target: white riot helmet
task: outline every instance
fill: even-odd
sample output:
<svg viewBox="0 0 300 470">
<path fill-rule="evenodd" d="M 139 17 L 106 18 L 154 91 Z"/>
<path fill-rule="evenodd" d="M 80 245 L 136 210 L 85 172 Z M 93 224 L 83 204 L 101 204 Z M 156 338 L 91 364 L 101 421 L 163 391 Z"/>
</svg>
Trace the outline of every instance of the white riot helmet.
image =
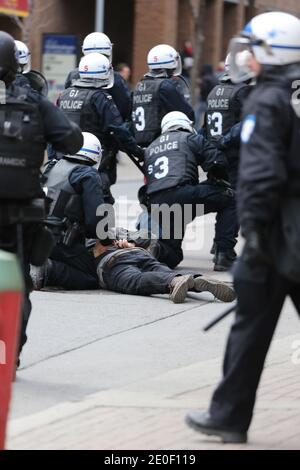
<svg viewBox="0 0 300 470">
<path fill-rule="evenodd" d="M 17 58 L 19 65 L 20 70 L 19 71 L 23 73 L 28 73 L 31 69 L 31 54 L 26 44 L 21 41 L 15 39 L 15 43 L 17 51 Z"/>
<path fill-rule="evenodd" d="M 108 36 L 103 33 L 99 32 L 93 32 L 86 36 L 83 42 L 82 49 L 83 55 L 87 55 L 91 53 L 99 53 L 104 55 L 109 58 L 111 64 L 112 62 L 112 49 L 113 45 L 110 40 Z"/>
<path fill-rule="evenodd" d="M 232 39 L 229 46 L 230 54 L 230 73 L 232 81 L 238 83 L 245 81 L 256 76 L 255 72 L 250 69 L 249 62 L 252 56 L 262 65 L 281 66 L 300 62 L 300 20 L 293 15 L 281 12 L 269 12 L 254 17 L 246 26 L 239 36 Z"/>
<path fill-rule="evenodd" d="M 81 58 L 79 65 L 79 71 L 80 79 L 93 81 L 98 84 L 101 88 L 105 88 L 107 89 L 112 87 L 114 83 L 114 75 L 112 67 L 107 57 L 101 54 L 97 53 L 92 53 L 85 56 Z"/>
<path fill-rule="evenodd" d="M 230 70 L 230 62 L 231 58 L 230 60 L 231 55 L 229 52 L 226 57 L 224 65 L 224 69 L 226 74 L 229 74 Z"/>
<path fill-rule="evenodd" d="M 102 154 L 102 149 L 101 144 L 98 138 L 94 134 L 87 132 L 83 132 L 83 145 L 81 149 L 74 155 L 70 156 L 66 156 L 75 160 L 84 161 L 90 162 L 94 164 L 99 164 L 101 160 Z"/>
<path fill-rule="evenodd" d="M 161 122 L 161 129 L 162 133 L 168 132 L 169 130 L 173 130 L 184 129 L 189 131 L 190 132 L 194 132 L 193 123 L 188 117 L 187 115 L 181 112 L 177 111 L 172 111 L 165 115 Z"/>
<path fill-rule="evenodd" d="M 149 51 L 147 58 L 147 62 L 150 72 L 165 69 L 173 71 L 172 75 L 177 76 L 181 74 L 182 70 L 182 65 L 180 56 L 178 52 L 174 48 L 170 46 L 165 44 L 161 44 L 154 47 Z"/>
</svg>

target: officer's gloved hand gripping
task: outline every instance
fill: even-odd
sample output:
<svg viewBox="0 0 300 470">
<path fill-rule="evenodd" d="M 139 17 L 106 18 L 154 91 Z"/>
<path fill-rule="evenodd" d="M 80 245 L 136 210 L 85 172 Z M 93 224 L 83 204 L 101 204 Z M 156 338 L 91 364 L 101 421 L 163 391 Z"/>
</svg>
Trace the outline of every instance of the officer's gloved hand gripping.
<svg viewBox="0 0 300 470">
<path fill-rule="evenodd" d="M 253 221 L 249 220 L 242 225 L 242 234 L 245 238 L 245 244 L 243 254 L 242 256 L 245 263 L 246 263 L 251 267 L 262 264 L 268 264 L 269 262 L 266 249 L 267 249 L 267 243 L 265 231 L 263 226 L 258 224 Z"/>
</svg>

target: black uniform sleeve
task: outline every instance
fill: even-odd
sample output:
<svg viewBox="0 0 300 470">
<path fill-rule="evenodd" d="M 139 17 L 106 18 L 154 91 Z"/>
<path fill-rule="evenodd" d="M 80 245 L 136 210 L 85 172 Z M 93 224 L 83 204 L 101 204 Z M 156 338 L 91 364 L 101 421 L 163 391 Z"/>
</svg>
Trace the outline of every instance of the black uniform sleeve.
<svg viewBox="0 0 300 470">
<path fill-rule="evenodd" d="M 99 118 L 102 121 L 101 126 L 103 132 L 109 134 L 114 139 L 117 144 L 119 149 L 127 153 L 132 154 L 141 160 L 143 157 L 143 151 L 137 144 L 135 139 L 129 131 L 120 114 L 116 105 L 110 96 L 104 96 L 103 94 L 99 94 L 96 98 L 94 104 L 98 110 Z"/>
<path fill-rule="evenodd" d="M 75 70 L 70 71 L 65 82 L 65 89 L 71 87 L 73 80 L 79 79 L 79 73 L 78 68 L 74 69 Z"/>
<path fill-rule="evenodd" d="M 124 121 L 130 119 L 131 115 L 131 96 L 129 90 L 126 85 L 124 80 L 118 72 L 114 72 L 114 86 L 110 90 L 113 99 Z"/>
<path fill-rule="evenodd" d="M 231 148 L 239 149 L 241 141 L 240 138 L 242 126 L 243 122 L 239 122 L 232 127 L 228 133 L 227 133 L 217 142 L 218 148 L 226 150 L 233 149 Z"/>
<path fill-rule="evenodd" d="M 243 127 L 237 203 L 240 221 L 244 227 L 250 224 L 263 225 L 270 223 L 279 205 L 282 190 L 287 178 L 285 159 L 289 142 L 289 134 L 291 127 L 291 107 L 289 101 L 288 91 L 275 86 L 265 85 L 261 93 L 259 87 L 251 96 L 251 100 L 247 102 Z"/>
<path fill-rule="evenodd" d="M 194 111 L 190 104 L 186 100 L 184 97 L 178 90 L 175 83 L 170 80 L 166 79 L 161 84 L 159 88 L 159 95 L 160 101 L 164 114 L 173 111 L 179 111 L 185 113 L 191 121 L 195 122 L 195 116 Z"/>
<path fill-rule="evenodd" d="M 214 167 L 224 168 L 224 172 L 223 177 L 227 176 L 226 170 L 228 165 L 227 160 L 224 154 L 220 151 L 210 142 L 203 137 L 203 135 L 193 134 L 188 138 L 188 144 L 190 148 L 196 157 L 198 163 L 206 173 Z"/>
<path fill-rule="evenodd" d="M 95 168 L 85 165 L 77 166 L 72 172 L 69 177 L 69 181 L 76 193 L 82 196 L 83 210 L 84 211 L 86 235 L 87 238 L 97 238 L 96 229 L 98 223 L 102 217 L 96 215 L 97 209 L 100 205 L 104 204 L 104 197 L 102 187 L 101 177 Z"/>
<path fill-rule="evenodd" d="M 74 154 L 83 146 L 83 138 L 82 133 L 79 127 L 73 123 L 69 121 L 62 111 L 45 98 L 41 97 L 40 100 L 40 104 L 39 108 L 43 122 L 46 141 L 52 144 L 55 150 L 67 154 Z"/>
</svg>

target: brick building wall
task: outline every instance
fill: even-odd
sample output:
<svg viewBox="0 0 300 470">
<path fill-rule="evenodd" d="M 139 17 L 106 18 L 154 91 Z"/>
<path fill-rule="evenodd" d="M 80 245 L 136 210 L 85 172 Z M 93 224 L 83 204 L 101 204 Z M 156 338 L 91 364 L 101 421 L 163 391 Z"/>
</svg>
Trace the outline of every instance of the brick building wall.
<svg viewBox="0 0 300 470">
<path fill-rule="evenodd" d="M 87 34 L 91 31 L 91 27 L 94 23 L 95 8 L 93 0 L 86 0 L 91 5 L 83 11 L 82 8 L 83 3 L 82 0 L 32 0 L 32 15 L 25 22 L 25 33 L 29 38 L 29 43 L 32 55 L 32 62 L 33 68 L 40 68 L 41 60 L 42 37 L 43 33 L 53 33 L 78 34 L 79 42 Z"/>
</svg>

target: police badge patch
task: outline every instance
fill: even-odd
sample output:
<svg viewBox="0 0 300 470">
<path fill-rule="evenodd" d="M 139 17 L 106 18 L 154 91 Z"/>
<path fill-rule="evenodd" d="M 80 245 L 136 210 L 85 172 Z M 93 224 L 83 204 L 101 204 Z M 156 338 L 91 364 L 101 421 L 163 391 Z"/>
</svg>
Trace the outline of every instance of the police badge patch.
<svg viewBox="0 0 300 470">
<path fill-rule="evenodd" d="M 256 116 L 254 115 L 248 115 L 244 121 L 241 133 L 241 140 L 244 144 L 248 143 L 255 128 L 256 122 Z"/>
</svg>

